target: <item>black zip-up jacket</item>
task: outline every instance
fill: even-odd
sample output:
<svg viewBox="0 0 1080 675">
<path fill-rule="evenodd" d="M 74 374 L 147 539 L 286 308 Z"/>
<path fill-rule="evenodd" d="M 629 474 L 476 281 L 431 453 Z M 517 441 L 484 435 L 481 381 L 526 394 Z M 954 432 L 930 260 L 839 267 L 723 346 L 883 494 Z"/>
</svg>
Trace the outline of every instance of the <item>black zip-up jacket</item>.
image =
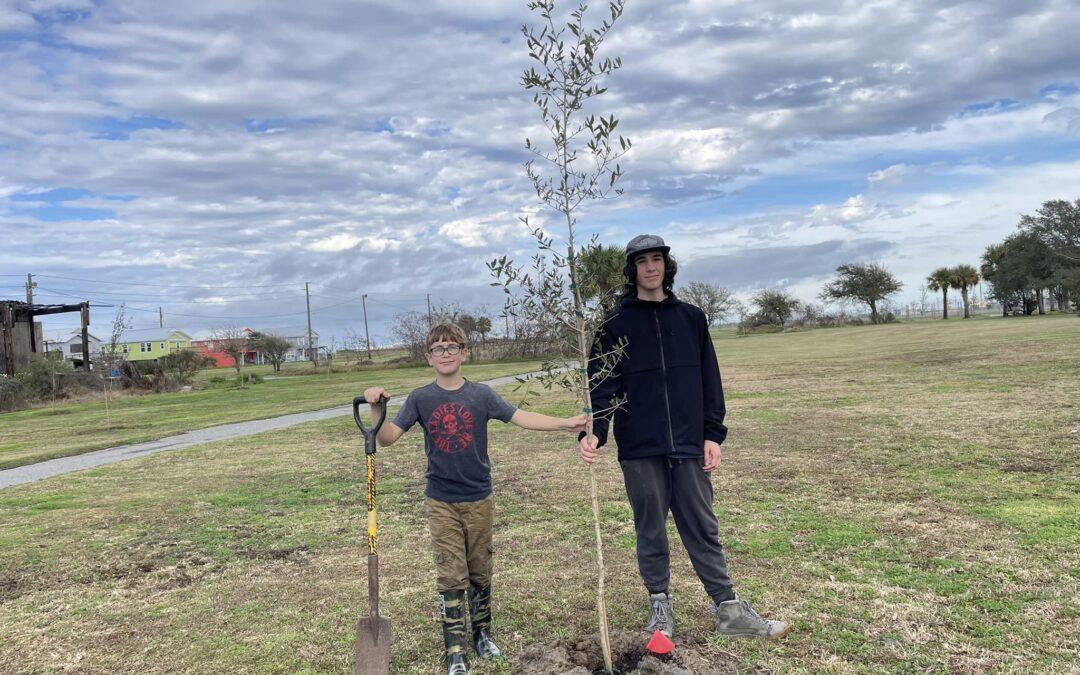
<svg viewBox="0 0 1080 675">
<path fill-rule="evenodd" d="M 598 382 L 595 376 L 604 364 L 598 359 L 590 360 L 589 371 L 592 383 L 592 408 L 599 413 L 610 407 L 614 399 L 625 394 L 626 400 L 613 416 L 619 460 L 665 455 L 675 458 L 702 457 L 704 440 L 722 443 L 728 434 L 724 421 L 726 411 L 719 368 L 704 313 L 697 307 L 670 296 L 663 301 L 645 301 L 629 296 L 609 315 L 593 348 L 592 355 L 609 352 L 622 339 L 626 340 L 622 357 L 607 378 Z M 607 441 L 609 417 L 595 419 L 593 431 L 602 447 Z"/>
</svg>

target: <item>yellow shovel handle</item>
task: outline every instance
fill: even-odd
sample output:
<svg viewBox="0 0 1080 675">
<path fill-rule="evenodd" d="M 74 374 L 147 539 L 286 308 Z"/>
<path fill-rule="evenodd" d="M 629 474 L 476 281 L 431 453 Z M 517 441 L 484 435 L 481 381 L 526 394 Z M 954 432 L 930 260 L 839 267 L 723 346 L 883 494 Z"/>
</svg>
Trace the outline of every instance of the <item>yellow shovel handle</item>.
<svg viewBox="0 0 1080 675">
<path fill-rule="evenodd" d="M 370 555 L 378 555 L 376 505 L 375 507 L 376 493 L 375 462 L 373 453 L 366 456 L 367 464 L 367 498 L 368 520 L 368 546 Z"/>
</svg>

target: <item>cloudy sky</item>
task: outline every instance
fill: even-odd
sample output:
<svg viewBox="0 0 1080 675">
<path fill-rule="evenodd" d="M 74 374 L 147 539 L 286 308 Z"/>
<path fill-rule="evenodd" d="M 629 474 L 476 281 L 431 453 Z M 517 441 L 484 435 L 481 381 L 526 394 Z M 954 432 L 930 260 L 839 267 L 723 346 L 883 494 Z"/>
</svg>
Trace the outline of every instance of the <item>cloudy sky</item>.
<svg viewBox="0 0 1080 675">
<path fill-rule="evenodd" d="M 310 282 L 315 327 L 327 336 L 362 330 L 359 295 L 368 292 L 373 337 L 383 343 L 393 314 L 425 307 L 425 297 L 499 309 L 483 263 L 504 252 L 523 260 L 533 251 L 519 215 L 536 212 L 536 199 L 522 170 L 524 137 L 541 138 L 537 114 L 517 81 L 528 60 L 519 27 L 531 19 L 524 2 L 443 0 L 279 2 L 0 0 L 0 297 L 23 298 L 26 273 L 35 274 L 38 302 L 127 303 L 138 328 L 156 327 L 161 306 L 168 324 L 194 334 L 227 324 L 267 328 L 304 324 L 304 282 Z M 615 114 L 634 145 L 625 162 L 624 196 L 582 214 L 582 229 L 616 245 L 645 230 L 665 236 L 683 266 L 679 279 L 717 282 L 740 292 L 781 285 L 810 300 L 838 263 L 883 262 L 906 282 L 903 300 L 915 299 L 922 278 L 937 264 L 976 263 L 983 248 L 1015 228 L 1018 217 L 1050 198 L 1080 198 L 1080 9 L 1075 0 L 873 1 L 778 0 L 732 1 L 631 0 L 605 48 L 624 62 L 594 112 Z M 106 335 L 114 309 L 93 308 L 93 332 Z M 69 331 L 77 317 L 46 318 L 50 337 Z"/>
</svg>

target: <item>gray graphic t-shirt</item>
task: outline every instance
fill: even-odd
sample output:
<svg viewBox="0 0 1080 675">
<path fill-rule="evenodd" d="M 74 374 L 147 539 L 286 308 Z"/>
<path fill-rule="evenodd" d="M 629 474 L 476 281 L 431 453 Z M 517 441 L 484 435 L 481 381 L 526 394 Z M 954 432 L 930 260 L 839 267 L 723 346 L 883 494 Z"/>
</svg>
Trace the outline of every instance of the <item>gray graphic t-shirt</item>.
<svg viewBox="0 0 1080 675">
<path fill-rule="evenodd" d="M 418 388 L 411 392 L 393 420 L 393 424 L 406 431 L 419 421 L 425 433 L 425 450 L 428 460 L 426 495 L 435 500 L 454 503 L 479 500 L 488 496 L 492 490 L 491 473 L 487 447 L 487 421 L 494 418 L 508 423 L 516 411 L 515 407 L 504 400 L 489 387 L 466 380 L 465 384 L 457 390 L 445 390 L 434 383 Z"/>
</svg>

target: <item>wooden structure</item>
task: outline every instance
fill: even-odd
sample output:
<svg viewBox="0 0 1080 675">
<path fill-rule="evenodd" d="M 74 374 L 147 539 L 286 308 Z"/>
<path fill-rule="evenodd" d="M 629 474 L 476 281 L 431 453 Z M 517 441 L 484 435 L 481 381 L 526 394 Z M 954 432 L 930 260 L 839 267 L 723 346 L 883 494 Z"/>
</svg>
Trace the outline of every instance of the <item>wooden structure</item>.
<svg viewBox="0 0 1080 675">
<path fill-rule="evenodd" d="M 7 300 L 0 302 L 0 368 L 0 372 L 12 377 L 17 370 L 28 364 L 32 353 L 45 353 L 45 346 L 40 331 L 34 321 L 35 317 L 61 313 L 79 312 L 81 317 L 81 330 L 83 354 L 89 354 L 88 328 L 89 324 L 89 302 L 60 305 L 43 305 Z M 84 370 L 90 370 L 90 359 L 86 358 L 82 365 Z"/>
</svg>

